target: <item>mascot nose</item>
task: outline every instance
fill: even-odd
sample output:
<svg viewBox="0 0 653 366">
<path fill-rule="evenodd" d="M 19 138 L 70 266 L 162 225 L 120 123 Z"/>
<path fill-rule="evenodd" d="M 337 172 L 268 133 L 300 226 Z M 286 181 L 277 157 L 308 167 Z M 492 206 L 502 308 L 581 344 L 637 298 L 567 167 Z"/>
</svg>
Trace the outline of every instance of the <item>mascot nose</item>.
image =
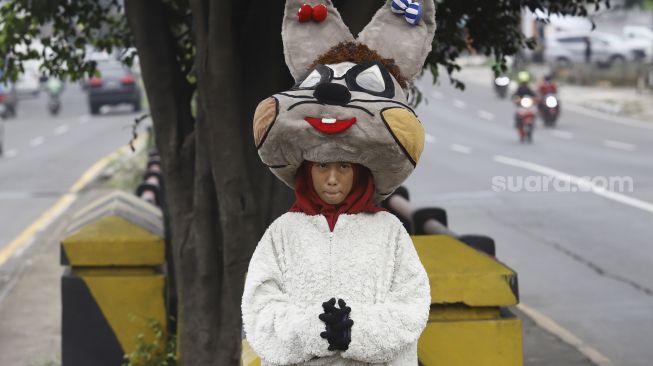
<svg viewBox="0 0 653 366">
<path fill-rule="evenodd" d="M 347 87 L 343 85 L 335 83 L 324 83 L 317 86 L 314 92 L 314 97 L 321 103 L 333 105 L 344 105 L 348 103 L 351 98 L 351 94 Z"/>
</svg>

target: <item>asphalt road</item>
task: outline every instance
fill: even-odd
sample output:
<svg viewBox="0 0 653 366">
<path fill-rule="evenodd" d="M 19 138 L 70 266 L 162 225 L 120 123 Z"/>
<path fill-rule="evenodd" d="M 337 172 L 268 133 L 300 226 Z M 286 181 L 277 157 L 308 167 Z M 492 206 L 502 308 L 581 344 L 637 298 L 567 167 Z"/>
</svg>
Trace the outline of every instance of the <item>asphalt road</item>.
<svg viewBox="0 0 653 366">
<path fill-rule="evenodd" d="M 508 101 L 495 98 L 488 73 L 487 78 L 468 79 L 465 93 L 454 89 L 445 81 L 435 88 L 426 81 L 420 84 L 428 103 L 416 109 L 427 133 L 425 149 L 418 167 L 406 184 L 415 207 L 439 206 L 448 210 L 450 227 L 461 234 L 486 234 L 496 239 L 498 258 L 517 271 L 522 302 L 558 323 L 610 360 L 614 366 L 649 366 L 653 364 L 653 251 L 653 123 L 630 125 L 615 123 L 566 109 L 562 100 L 563 115 L 556 129 L 536 128 L 533 145 L 520 144 L 513 126 L 514 107 Z M 625 183 L 606 186 L 606 178 L 619 177 Z"/>
<path fill-rule="evenodd" d="M 129 142 L 132 123 L 137 114 L 132 113 L 130 108 L 117 107 L 105 109 L 101 115 L 90 117 L 85 92 L 76 84 L 68 85 L 62 97 L 62 109 L 59 115 L 55 117 L 50 116 L 46 108 L 47 94 L 42 92 L 38 98 L 30 97 L 20 98 L 16 117 L 5 121 L 5 153 L 0 159 L 0 250 L 6 246 L 64 194 L 68 192 L 71 187 L 93 163 Z"/>
</svg>

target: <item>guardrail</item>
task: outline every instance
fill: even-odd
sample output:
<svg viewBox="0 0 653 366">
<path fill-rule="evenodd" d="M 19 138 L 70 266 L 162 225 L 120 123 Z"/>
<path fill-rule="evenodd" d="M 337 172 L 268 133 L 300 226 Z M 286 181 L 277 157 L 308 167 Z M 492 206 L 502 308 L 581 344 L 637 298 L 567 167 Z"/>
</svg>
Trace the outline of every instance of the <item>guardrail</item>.
<svg viewBox="0 0 653 366">
<path fill-rule="evenodd" d="M 384 207 L 394 214 L 401 220 L 409 234 L 420 235 L 447 235 L 467 244 L 472 247 L 494 257 L 496 253 L 495 241 L 491 238 L 487 236 L 474 234 L 460 235 L 448 228 L 448 220 L 446 211 L 438 207 L 415 209 L 410 205 L 408 190 L 402 186 L 397 189 L 383 204 Z"/>
<path fill-rule="evenodd" d="M 136 189 L 135 194 L 138 197 L 159 207 L 163 206 L 164 195 L 163 178 L 161 174 L 161 162 L 159 154 L 156 150 L 152 150 L 148 155 L 148 160 L 142 182 Z"/>
</svg>

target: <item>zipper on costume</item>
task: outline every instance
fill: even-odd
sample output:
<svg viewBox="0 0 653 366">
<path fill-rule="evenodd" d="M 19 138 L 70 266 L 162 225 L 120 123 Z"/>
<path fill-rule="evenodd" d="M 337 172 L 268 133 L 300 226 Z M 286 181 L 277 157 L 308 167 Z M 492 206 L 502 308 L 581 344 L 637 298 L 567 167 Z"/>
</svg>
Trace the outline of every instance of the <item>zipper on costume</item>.
<svg viewBox="0 0 653 366">
<path fill-rule="evenodd" d="M 334 294 L 333 284 L 332 273 L 332 254 L 333 236 L 333 232 L 329 231 L 329 257 L 328 262 L 329 280 L 330 294 Z"/>
</svg>

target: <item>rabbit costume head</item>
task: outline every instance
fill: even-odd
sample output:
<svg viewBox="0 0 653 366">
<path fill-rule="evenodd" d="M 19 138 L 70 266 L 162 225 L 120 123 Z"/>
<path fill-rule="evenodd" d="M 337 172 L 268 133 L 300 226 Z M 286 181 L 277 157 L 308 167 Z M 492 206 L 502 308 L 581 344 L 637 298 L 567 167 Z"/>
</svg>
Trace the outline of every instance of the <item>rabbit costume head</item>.
<svg viewBox="0 0 653 366">
<path fill-rule="evenodd" d="M 389 196 L 414 170 L 424 146 L 424 129 L 414 112 L 406 103 L 406 84 L 418 75 L 430 50 L 435 30 L 435 8 L 433 0 L 389 0 L 377 13 L 355 40 L 330 0 L 286 0 L 282 34 L 286 62 L 296 83 L 292 89 L 274 95 L 262 101 L 257 108 L 254 117 L 254 138 L 260 157 L 278 178 L 293 188 L 295 173 L 304 160 L 316 162 L 348 162 L 361 164 L 372 172 L 375 184 L 375 200 L 379 202 Z"/>
</svg>

